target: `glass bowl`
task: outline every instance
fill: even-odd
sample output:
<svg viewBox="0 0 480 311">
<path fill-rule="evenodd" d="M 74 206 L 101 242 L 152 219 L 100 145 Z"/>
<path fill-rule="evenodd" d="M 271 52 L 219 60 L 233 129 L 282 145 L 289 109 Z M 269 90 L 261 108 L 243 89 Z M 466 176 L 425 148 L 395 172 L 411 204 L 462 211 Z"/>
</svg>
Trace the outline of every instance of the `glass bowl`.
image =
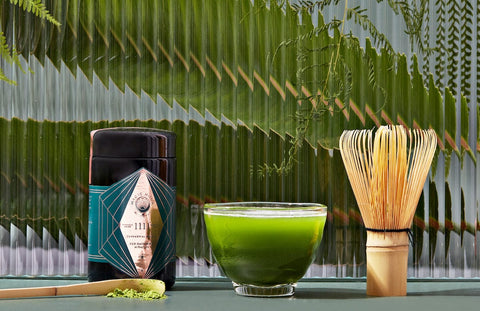
<svg viewBox="0 0 480 311">
<path fill-rule="evenodd" d="M 293 295 L 296 283 L 303 276 L 314 259 L 316 251 L 321 241 L 327 213 L 327 209 L 324 205 L 313 203 L 242 202 L 230 203 L 205 204 L 204 215 L 208 238 L 216 261 L 226 276 L 231 279 L 236 293 L 240 295 L 269 297 Z"/>
</svg>

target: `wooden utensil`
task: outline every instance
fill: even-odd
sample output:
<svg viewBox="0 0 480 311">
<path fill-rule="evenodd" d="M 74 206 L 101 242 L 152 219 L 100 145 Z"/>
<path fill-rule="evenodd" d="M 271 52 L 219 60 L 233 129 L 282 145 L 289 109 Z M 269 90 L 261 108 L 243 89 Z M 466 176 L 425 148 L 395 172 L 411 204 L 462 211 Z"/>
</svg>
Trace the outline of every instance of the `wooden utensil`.
<svg viewBox="0 0 480 311">
<path fill-rule="evenodd" d="M 105 295 L 117 288 L 124 290 L 125 289 L 133 289 L 139 291 L 145 291 L 152 290 L 162 294 L 165 292 L 165 285 L 163 281 L 154 279 L 114 279 L 102 281 L 77 284 L 61 286 L 31 287 L 29 288 L 20 288 L 0 289 L 0 298 L 24 298 L 31 297 L 54 296 L 77 295 Z"/>
<path fill-rule="evenodd" d="M 410 230 L 419 199 L 421 195 L 436 150 L 437 138 L 434 130 L 407 129 L 402 126 L 380 126 L 374 135 L 372 130 L 364 130 L 344 131 L 339 141 L 339 146 L 344 164 L 362 216 L 367 234 L 366 252 L 367 258 L 367 296 L 405 296 L 407 292 L 407 281 L 409 238 Z"/>
</svg>

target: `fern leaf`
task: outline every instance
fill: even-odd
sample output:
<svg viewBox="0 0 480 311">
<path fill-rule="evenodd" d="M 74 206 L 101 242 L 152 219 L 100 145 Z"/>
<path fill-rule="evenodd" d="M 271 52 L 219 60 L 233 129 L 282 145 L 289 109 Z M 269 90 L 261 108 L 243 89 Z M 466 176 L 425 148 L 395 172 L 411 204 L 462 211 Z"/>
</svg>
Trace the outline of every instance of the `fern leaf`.
<svg viewBox="0 0 480 311">
<path fill-rule="evenodd" d="M 430 36 L 430 15 L 429 17 L 430 11 L 428 4 L 426 7 L 425 14 L 423 33 L 424 33 L 424 39 L 425 45 L 429 46 Z M 428 55 L 424 55 L 423 60 L 423 65 L 422 69 L 424 78 L 424 85 L 428 85 L 430 69 L 430 53 L 426 54 Z"/>
<path fill-rule="evenodd" d="M 392 9 L 397 15 L 401 13 L 400 11 L 400 7 L 398 1 L 394 0 L 388 0 L 388 3 L 389 5 Z M 384 2 L 382 1 L 376 0 L 378 1 L 376 2 Z"/>
<path fill-rule="evenodd" d="M 334 20 L 330 22 L 323 25 L 319 27 L 315 27 L 310 31 L 295 38 L 282 41 L 277 47 L 273 55 L 272 60 L 273 61 L 275 60 L 276 56 L 280 50 L 280 49 L 296 45 L 300 43 L 305 41 L 310 40 L 314 37 L 326 32 L 331 29 L 338 29 L 342 21 Z M 304 49 L 299 49 L 299 54 L 296 59 L 299 60 L 307 54 L 306 52 L 311 52 L 310 50 Z M 319 49 L 325 49 L 333 47 L 329 46 L 325 47 Z M 336 47 L 336 45 L 333 46 Z"/>
<path fill-rule="evenodd" d="M 4 81 L 8 83 L 9 84 L 16 85 L 16 82 L 8 78 L 4 73 L 1 67 L 0 70 L 0 81 Z"/>
<path fill-rule="evenodd" d="M 387 94 L 386 90 L 377 83 L 375 65 L 372 59 L 368 53 L 365 53 L 362 57 L 364 61 L 368 64 L 368 82 L 372 89 L 380 92 L 385 100 L 380 110 L 379 111 L 386 105 L 387 101 Z M 378 113 L 378 110 L 377 112 L 374 113 Z"/>
<path fill-rule="evenodd" d="M 449 51 L 447 69 L 448 81 L 448 85 L 453 95 L 457 94 L 458 61 L 457 57 L 460 53 L 459 48 L 460 39 L 459 34 L 460 30 L 459 26 L 461 17 L 460 12 L 459 4 L 455 1 L 450 1 L 450 7 L 448 11 L 449 15 L 449 24 L 450 22 L 449 32 L 447 37 L 448 51 Z"/>
<path fill-rule="evenodd" d="M 0 33 L 0 57 L 1 57 L 6 60 L 9 64 L 12 64 L 13 62 L 10 49 L 7 43 L 6 42 L 6 38 L 3 32 L 1 30 Z"/>
<path fill-rule="evenodd" d="M 347 9 L 347 20 L 352 20 L 359 25 L 365 30 L 369 32 L 372 38 L 374 44 L 381 47 L 385 49 L 391 53 L 395 53 L 394 50 L 389 41 L 384 34 L 379 31 L 365 13 L 366 9 L 362 9 L 358 6 L 356 7 Z"/>
<path fill-rule="evenodd" d="M 11 3 L 20 7 L 25 11 L 30 12 L 39 17 L 42 19 L 45 19 L 56 26 L 60 26 L 60 23 L 50 14 L 42 0 L 10 0 Z"/>
<path fill-rule="evenodd" d="M 439 89 L 444 89 L 444 80 L 445 70 L 446 56 L 444 51 L 448 51 L 445 44 L 445 32 L 446 18 L 445 20 L 446 12 L 446 5 L 445 0 L 437 0 L 436 4 L 437 18 L 437 23 L 436 42 L 436 46 L 441 52 L 437 54 L 435 62 L 436 63 L 435 67 L 436 85 L 438 85 Z"/>
<path fill-rule="evenodd" d="M 21 65 L 17 50 L 14 47 L 10 49 L 10 48 L 6 42 L 6 38 L 3 32 L 0 31 L 0 57 L 4 59 L 10 64 L 15 64 L 20 68 L 23 73 L 25 73 L 25 72 L 22 65 Z"/>
<path fill-rule="evenodd" d="M 409 35 L 412 51 L 415 46 L 425 55 L 430 54 L 430 50 L 428 42 L 422 34 L 422 30 L 426 21 L 425 16 L 428 20 L 428 10 L 429 2 L 428 0 L 410 1 L 400 1 L 388 0 L 388 4 L 396 15 L 402 15 L 406 26 L 406 33 Z M 383 0 L 377 0 L 377 2 L 383 2 Z"/>
<path fill-rule="evenodd" d="M 353 77 L 351 69 L 345 64 L 344 65 L 344 73 L 345 71 L 343 78 L 345 82 L 344 85 L 343 95 L 342 100 L 345 105 L 345 107 L 349 107 L 348 103 L 349 103 L 351 96 L 353 88 Z"/>
<path fill-rule="evenodd" d="M 6 42 L 6 38 L 3 32 L 1 30 L 0 32 L 0 57 L 4 59 L 10 64 L 15 64 L 20 68 L 23 73 L 25 73 L 25 72 L 20 62 L 20 60 L 18 56 L 18 53 L 15 48 L 16 47 L 10 48 Z"/>
<path fill-rule="evenodd" d="M 471 73 L 472 42 L 473 11 L 473 7 L 469 0 L 464 0 L 463 3 L 462 14 L 461 39 L 461 70 L 460 75 L 461 79 L 461 83 L 460 88 L 461 92 L 469 101 L 471 92 L 471 85 L 470 81 Z"/>
<path fill-rule="evenodd" d="M 477 83 L 476 87 L 477 89 L 477 103 L 480 103 L 480 61 L 478 61 L 480 59 L 480 55 L 477 54 L 477 65 L 476 71 L 477 75 L 476 79 Z M 476 40 L 477 44 L 477 48 L 478 50 L 478 45 L 480 41 L 480 24 L 477 20 L 477 26 L 476 30 L 477 36 Z M 476 15 L 478 20 L 478 16 L 480 16 L 480 0 L 477 0 L 477 10 Z M 477 140 L 480 141 L 480 134 L 478 137 L 477 135 Z M 480 130 L 480 125 L 478 128 L 479 132 Z"/>
<path fill-rule="evenodd" d="M 25 73 L 25 71 L 22 66 L 19 57 L 19 53 L 16 49 L 14 45 L 12 48 L 11 56 L 13 63 L 15 63 L 23 73 Z"/>
<path fill-rule="evenodd" d="M 296 11 L 298 11 L 305 10 L 311 14 L 312 14 L 317 10 L 323 11 L 322 10 L 326 7 L 332 5 L 337 5 L 341 1 L 339 0 L 327 0 L 315 1 L 301 0 L 297 2 L 299 3 L 294 3 L 290 4 L 292 8 Z"/>
</svg>

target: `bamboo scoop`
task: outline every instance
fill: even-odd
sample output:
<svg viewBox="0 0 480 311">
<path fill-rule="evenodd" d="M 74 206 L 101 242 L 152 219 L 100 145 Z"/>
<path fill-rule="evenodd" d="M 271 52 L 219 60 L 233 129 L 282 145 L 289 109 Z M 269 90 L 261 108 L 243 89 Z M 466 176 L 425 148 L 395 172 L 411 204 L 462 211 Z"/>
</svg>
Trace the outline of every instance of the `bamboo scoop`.
<svg viewBox="0 0 480 311">
<path fill-rule="evenodd" d="M 76 295 L 105 295 L 117 288 L 124 290 L 125 289 L 133 289 L 139 291 L 147 291 L 151 290 L 163 294 L 165 291 L 165 285 L 163 281 L 154 279 L 112 279 L 114 280 L 109 280 L 94 282 L 61 286 L 32 287 L 30 288 L 20 288 L 0 289 L 0 298 L 23 298 L 32 297 L 53 296 Z"/>
</svg>

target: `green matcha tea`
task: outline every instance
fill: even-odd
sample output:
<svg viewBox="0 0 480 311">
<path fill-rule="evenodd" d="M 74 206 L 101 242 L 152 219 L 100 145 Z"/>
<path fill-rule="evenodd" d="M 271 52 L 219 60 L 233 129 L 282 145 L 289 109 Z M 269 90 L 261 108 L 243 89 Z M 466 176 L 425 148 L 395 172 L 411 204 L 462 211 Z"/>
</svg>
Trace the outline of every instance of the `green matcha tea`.
<svg viewBox="0 0 480 311">
<path fill-rule="evenodd" d="M 302 212 L 293 212 L 271 209 L 264 211 L 253 211 L 249 208 L 243 207 L 227 212 L 218 212 L 213 208 L 205 210 L 205 220 L 208 236 L 215 258 L 225 274 L 233 281 L 240 284 L 248 284 L 258 286 L 271 286 L 282 284 L 295 283 L 303 276 L 314 258 L 315 253 L 321 241 L 326 218 L 326 212 L 310 211 Z"/>
</svg>

